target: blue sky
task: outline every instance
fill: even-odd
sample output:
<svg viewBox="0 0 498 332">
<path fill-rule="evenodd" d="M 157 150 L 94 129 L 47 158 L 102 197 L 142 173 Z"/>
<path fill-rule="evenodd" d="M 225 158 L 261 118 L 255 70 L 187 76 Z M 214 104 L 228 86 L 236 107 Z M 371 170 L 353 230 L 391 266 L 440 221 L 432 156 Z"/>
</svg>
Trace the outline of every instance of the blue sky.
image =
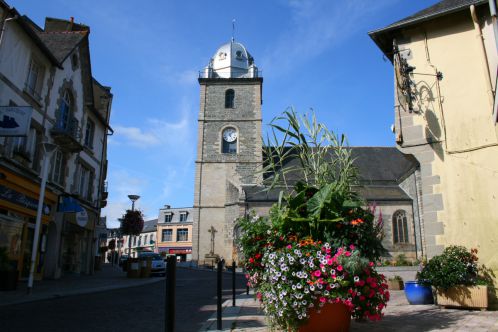
<svg viewBox="0 0 498 332">
<path fill-rule="evenodd" d="M 283 0 L 265 1 L 195 0 L 173 1 L 151 0 L 144 1 L 102 0 L 71 1 L 67 0 L 9 0 L 9 4 L 42 26 L 46 16 L 69 19 L 91 26 L 90 43 L 93 76 L 104 85 L 111 86 L 114 96 L 111 125 L 116 132 L 109 139 L 108 205 L 103 211 L 110 227 L 118 226 L 117 220 L 131 204 L 126 195 L 135 194 L 142 196 L 135 205 L 144 211 L 146 219 L 157 218 L 159 208 L 167 204 L 177 207 L 193 206 L 195 148 L 199 98 L 198 71 L 204 67 L 220 45 L 230 40 L 232 33 L 232 19 L 236 20 L 235 39 L 245 45 L 263 72 L 263 124 L 267 123 L 291 105 L 300 113 L 314 109 L 319 120 L 338 133 L 345 133 L 352 146 L 393 146 L 394 138 L 389 128 L 393 121 L 393 76 L 392 67 L 368 36 L 367 32 L 387 25 L 433 4 L 436 0 L 340 0 Z"/>
</svg>

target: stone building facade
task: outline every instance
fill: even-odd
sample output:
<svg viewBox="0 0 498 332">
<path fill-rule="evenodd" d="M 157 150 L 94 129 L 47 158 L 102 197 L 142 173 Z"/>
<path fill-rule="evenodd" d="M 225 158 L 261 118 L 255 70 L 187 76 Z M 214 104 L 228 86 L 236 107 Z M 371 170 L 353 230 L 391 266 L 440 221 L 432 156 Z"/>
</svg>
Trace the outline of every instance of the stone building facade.
<svg viewBox="0 0 498 332">
<path fill-rule="evenodd" d="M 232 40 L 218 49 L 199 78 L 200 90 L 200 102 L 193 216 L 192 259 L 200 264 L 209 264 L 214 260 L 224 258 L 228 264 L 233 260 L 237 261 L 236 237 L 238 232 L 235 222 L 238 217 L 247 215 L 252 209 L 261 215 L 267 215 L 271 205 L 278 200 L 278 191 L 264 192 L 261 170 L 263 161 L 262 122 L 262 93 L 263 81 L 251 55 L 243 45 Z M 360 175 L 360 184 L 357 189 L 362 197 L 370 203 L 377 205 L 377 216 L 384 219 L 384 245 L 389 250 L 391 259 L 401 254 L 412 259 L 420 258 L 423 252 L 420 241 L 421 231 L 418 205 L 420 201 L 418 184 L 416 180 L 419 175 L 419 163 L 411 156 L 403 154 L 394 147 L 358 147 L 352 149 Z"/>
</svg>

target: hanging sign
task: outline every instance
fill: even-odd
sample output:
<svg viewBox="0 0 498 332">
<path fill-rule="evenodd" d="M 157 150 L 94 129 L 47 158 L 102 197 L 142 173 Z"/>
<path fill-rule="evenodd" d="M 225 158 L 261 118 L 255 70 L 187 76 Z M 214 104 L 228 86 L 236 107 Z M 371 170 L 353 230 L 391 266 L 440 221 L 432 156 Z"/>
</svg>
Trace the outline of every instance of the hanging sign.
<svg viewBox="0 0 498 332">
<path fill-rule="evenodd" d="M 86 211 L 87 210 L 83 208 L 81 211 L 77 212 L 76 213 L 76 220 L 77 224 L 81 227 L 85 227 L 88 221 L 88 215 Z"/>
<path fill-rule="evenodd" d="M 0 109 L 0 136 L 27 136 L 29 131 L 30 123 L 32 112 L 32 107 L 26 106 L 2 106 Z"/>
</svg>

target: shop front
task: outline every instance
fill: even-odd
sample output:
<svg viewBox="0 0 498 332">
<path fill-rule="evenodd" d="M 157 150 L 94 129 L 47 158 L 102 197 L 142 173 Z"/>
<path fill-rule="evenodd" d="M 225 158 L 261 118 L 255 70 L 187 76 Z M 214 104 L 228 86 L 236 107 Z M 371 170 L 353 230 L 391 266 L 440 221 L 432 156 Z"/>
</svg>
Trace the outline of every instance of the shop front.
<svg viewBox="0 0 498 332">
<path fill-rule="evenodd" d="M 28 277 L 33 245 L 35 224 L 38 202 L 39 188 L 39 184 L 29 179 L 15 174 L 6 169 L 0 167 L 0 248 L 5 248 L 10 262 L 11 266 L 19 271 L 20 278 L 24 279 Z M 42 221 L 37 258 L 35 264 L 35 279 L 38 280 L 42 279 L 47 249 L 50 244 L 47 240 L 49 231 L 49 225 L 53 220 L 56 195 L 48 190 L 46 190 L 44 203 L 42 211 Z"/>
<path fill-rule="evenodd" d="M 159 253 L 164 253 L 167 255 L 174 255 L 177 257 L 179 261 L 190 261 L 192 258 L 192 247 L 159 247 L 158 249 Z"/>
<path fill-rule="evenodd" d="M 63 212 L 62 215 L 63 220 L 61 254 L 61 265 L 63 274 L 92 274 L 94 265 L 95 253 L 95 239 L 94 231 L 97 219 L 96 212 L 81 205 L 81 211 L 75 212 Z"/>
</svg>

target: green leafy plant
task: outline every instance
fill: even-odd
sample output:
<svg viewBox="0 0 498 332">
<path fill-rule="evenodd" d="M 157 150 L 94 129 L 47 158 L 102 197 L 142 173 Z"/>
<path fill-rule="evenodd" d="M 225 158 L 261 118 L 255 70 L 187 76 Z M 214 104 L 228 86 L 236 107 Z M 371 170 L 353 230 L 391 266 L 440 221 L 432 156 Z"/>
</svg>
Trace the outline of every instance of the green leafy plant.
<svg viewBox="0 0 498 332">
<path fill-rule="evenodd" d="M 382 218 L 375 219 L 375 206 L 367 207 L 366 202 L 360 199 L 353 189 L 357 182 L 357 173 L 350 150 L 343 135 L 339 138 L 316 120 L 315 116 L 298 116 L 292 109 L 285 112 L 282 117 L 275 118 L 270 125 L 271 131 L 265 151 L 263 175 L 268 190 L 277 190 L 279 194 L 278 202 L 271 207 L 268 217 L 260 217 L 253 213 L 236 221 L 240 231 L 238 241 L 243 261 L 247 271 L 248 284 L 254 287 L 270 320 L 284 329 L 294 330 L 307 320 L 307 309 L 331 302 L 341 302 L 348 307 L 354 317 L 360 318 L 380 319 L 382 310 L 389 297 L 384 277 L 374 271 L 375 262 L 386 252 L 382 245 Z M 318 274 L 327 276 L 319 279 Z"/>
<path fill-rule="evenodd" d="M 449 246 L 443 250 L 443 254 L 435 256 L 428 261 L 423 268 L 417 275 L 417 278 L 424 283 L 429 284 L 437 288 L 447 289 L 454 286 L 461 285 L 476 285 L 478 281 L 478 272 L 479 268 L 477 262 L 477 249 L 468 250 L 462 246 Z"/>
</svg>

